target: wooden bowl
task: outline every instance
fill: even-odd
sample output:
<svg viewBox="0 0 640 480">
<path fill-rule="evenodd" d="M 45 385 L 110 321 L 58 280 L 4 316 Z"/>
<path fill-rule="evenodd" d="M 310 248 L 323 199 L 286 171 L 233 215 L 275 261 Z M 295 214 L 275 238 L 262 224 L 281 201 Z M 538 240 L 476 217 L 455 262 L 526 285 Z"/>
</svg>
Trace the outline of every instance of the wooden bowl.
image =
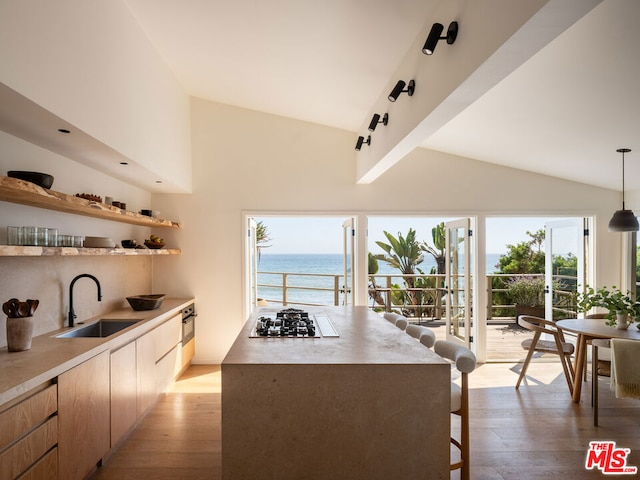
<svg viewBox="0 0 640 480">
<path fill-rule="evenodd" d="M 165 294 L 150 294 L 148 295 L 139 295 L 135 296 L 127 297 L 126 298 L 132 309 L 138 311 L 153 310 L 159 308 L 163 301 Z"/>
<path fill-rule="evenodd" d="M 145 240 L 144 245 L 151 249 L 160 249 L 162 248 L 167 244 L 163 243 L 152 242 L 148 240 Z"/>
</svg>

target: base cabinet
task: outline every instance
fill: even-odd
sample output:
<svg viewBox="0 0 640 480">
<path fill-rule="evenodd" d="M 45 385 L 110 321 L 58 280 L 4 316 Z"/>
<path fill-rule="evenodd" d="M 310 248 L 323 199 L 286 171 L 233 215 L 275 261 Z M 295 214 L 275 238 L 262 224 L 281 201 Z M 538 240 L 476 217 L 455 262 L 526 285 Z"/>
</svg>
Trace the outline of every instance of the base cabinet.
<svg viewBox="0 0 640 480">
<path fill-rule="evenodd" d="M 179 344 L 181 340 L 181 315 L 177 315 L 145 335 L 136 340 L 136 353 L 138 373 L 138 401 L 137 406 L 138 418 L 142 417 L 155 403 L 158 396 L 170 383 L 175 377 L 176 366 L 179 362 Z"/>
<path fill-rule="evenodd" d="M 137 415 L 138 419 L 142 418 L 155 402 L 156 394 L 155 365 L 155 348 L 153 331 L 136 340 L 137 378 Z"/>
<path fill-rule="evenodd" d="M 59 467 L 58 462 L 58 450 L 56 446 L 43 457 L 20 477 L 19 480 L 54 480 L 58 479 L 58 471 Z"/>
<path fill-rule="evenodd" d="M 195 341 L 191 340 L 184 347 L 181 343 L 182 317 L 178 314 L 134 340 L 111 351 L 106 350 L 32 389 L 0 405 L 0 480 L 84 480 L 123 441 L 156 402 L 160 393 L 187 367 L 193 357 Z"/>
<path fill-rule="evenodd" d="M 174 380 L 177 367 L 180 363 L 180 347 L 182 332 L 182 316 L 178 314 L 154 330 L 156 343 L 156 393 L 158 394 L 164 391 L 170 383 Z"/>
<path fill-rule="evenodd" d="M 82 480 L 97 466 L 110 447 L 110 382 L 109 373 L 110 353 L 106 351 L 58 376 L 58 406 L 59 434 L 58 445 L 60 478 L 67 480 Z"/>
<path fill-rule="evenodd" d="M 137 374 L 136 343 L 135 341 L 111 353 L 110 357 L 111 413 L 111 447 L 116 446 L 120 441 L 135 426 L 137 419 Z"/>
<path fill-rule="evenodd" d="M 57 466 L 58 418 L 56 414 L 57 408 L 57 384 L 49 383 L 25 395 L 17 401 L 0 409 L 0 480 L 12 480 L 18 478 L 57 479 Z"/>
</svg>

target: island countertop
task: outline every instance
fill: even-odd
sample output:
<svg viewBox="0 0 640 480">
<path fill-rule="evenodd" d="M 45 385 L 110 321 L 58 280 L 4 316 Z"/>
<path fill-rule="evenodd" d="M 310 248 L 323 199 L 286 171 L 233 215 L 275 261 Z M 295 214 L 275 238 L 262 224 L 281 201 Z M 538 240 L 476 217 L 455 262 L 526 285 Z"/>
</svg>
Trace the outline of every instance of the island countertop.
<svg viewBox="0 0 640 480">
<path fill-rule="evenodd" d="M 329 318 L 337 331 L 338 337 L 291 338 L 285 337 L 249 337 L 258 317 L 263 316 L 275 317 L 282 307 L 259 307 L 245 325 L 223 361 L 223 364 L 388 364 L 442 364 L 446 363 L 443 359 L 408 335 L 400 335 L 400 330 L 366 307 L 335 307 L 327 306 L 306 308 L 310 315 L 323 315 Z"/>
<path fill-rule="evenodd" d="M 329 317 L 339 337 L 290 338 L 286 337 L 249 337 L 260 315 L 274 317 L 281 308 L 268 307 L 257 309 L 248 320 L 222 363 L 222 480 L 301 480 L 348 479 L 387 480 L 391 478 L 416 478 L 449 479 L 450 398 L 451 365 L 413 338 L 364 306 L 346 307 L 304 307 L 310 315 Z"/>
</svg>

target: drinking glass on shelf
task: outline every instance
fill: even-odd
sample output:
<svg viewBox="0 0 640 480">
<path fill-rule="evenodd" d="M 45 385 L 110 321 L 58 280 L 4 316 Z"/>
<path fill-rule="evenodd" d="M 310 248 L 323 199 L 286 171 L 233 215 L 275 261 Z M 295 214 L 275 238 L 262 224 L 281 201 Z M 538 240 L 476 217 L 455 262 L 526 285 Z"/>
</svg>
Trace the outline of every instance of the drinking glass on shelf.
<svg viewBox="0 0 640 480">
<path fill-rule="evenodd" d="M 79 248 L 83 247 L 84 237 L 85 236 L 73 236 L 73 246 Z"/>
<path fill-rule="evenodd" d="M 7 245 L 18 246 L 23 244 L 23 240 L 22 231 L 21 227 L 11 226 L 7 226 Z"/>
<path fill-rule="evenodd" d="M 58 230 L 55 228 L 48 228 L 46 229 L 47 233 L 47 246 L 58 246 Z"/>
<path fill-rule="evenodd" d="M 67 247 L 72 247 L 73 245 L 73 237 L 69 235 L 59 235 L 58 240 L 58 246 Z"/>
<path fill-rule="evenodd" d="M 33 246 L 47 246 L 47 228 L 26 226 L 22 228 L 24 245 Z"/>
</svg>

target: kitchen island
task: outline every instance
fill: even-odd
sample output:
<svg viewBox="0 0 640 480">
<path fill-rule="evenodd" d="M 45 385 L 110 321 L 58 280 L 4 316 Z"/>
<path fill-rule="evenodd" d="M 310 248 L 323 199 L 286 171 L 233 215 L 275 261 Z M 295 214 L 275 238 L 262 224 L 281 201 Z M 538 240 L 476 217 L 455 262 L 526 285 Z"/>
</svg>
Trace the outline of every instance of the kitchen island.
<svg viewBox="0 0 640 480">
<path fill-rule="evenodd" d="M 222 363 L 222 467 L 224 480 L 295 479 L 440 479 L 449 478 L 450 386 L 450 365 L 426 347 L 366 307 L 310 307 L 305 309 L 311 318 L 323 317 L 330 321 L 339 336 L 322 336 L 320 331 L 314 338 L 251 338 L 258 317 L 274 317 L 281 308 L 263 307 L 252 314 Z"/>
</svg>

